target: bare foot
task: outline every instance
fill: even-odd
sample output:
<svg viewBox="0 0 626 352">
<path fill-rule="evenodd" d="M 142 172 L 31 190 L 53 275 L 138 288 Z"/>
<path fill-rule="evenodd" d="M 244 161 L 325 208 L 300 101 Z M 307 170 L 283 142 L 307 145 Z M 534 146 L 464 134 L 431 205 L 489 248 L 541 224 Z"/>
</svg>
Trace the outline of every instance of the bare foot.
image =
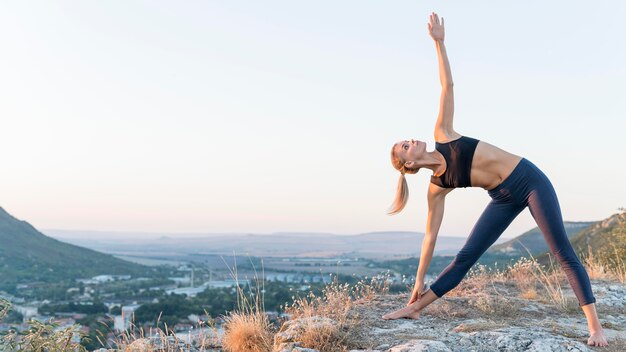
<svg viewBox="0 0 626 352">
<path fill-rule="evenodd" d="M 390 320 L 406 318 L 407 319 L 418 319 L 420 314 L 419 310 L 415 310 L 415 308 L 411 305 L 395 311 L 391 313 L 387 314 L 382 317 L 385 320 Z"/>
<path fill-rule="evenodd" d="M 601 330 L 594 333 L 592 333 L 587 341 L 587 344 L 591 346 L 608 346 L 608 343 L 604 334 L 602 330 Z"/>
</svg>

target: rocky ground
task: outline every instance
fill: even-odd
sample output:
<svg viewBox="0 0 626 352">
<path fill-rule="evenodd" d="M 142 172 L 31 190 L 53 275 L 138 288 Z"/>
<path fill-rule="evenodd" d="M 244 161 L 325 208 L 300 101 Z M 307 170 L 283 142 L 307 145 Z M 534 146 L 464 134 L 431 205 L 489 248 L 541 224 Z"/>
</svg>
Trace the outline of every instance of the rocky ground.
<svg viewBox="0 0 626 352">
<path fill-rule="evenodd" d="M 382 320 L 382 315 L 405 305 L 408 297 L 404 295 L 382 295 L 374 296 L 353 303 L 342 325 L 331 318 L 318 316 L 294 319 L 286 322 L 274 337 L 273 352 L 319 352 L 318 349 L 306 348 L 306 330 L 333 331 L 333 326 L 342 326 L 339 330 L 340 336 L 331 336 L 330 341 L 337 341 L 336 345 L 326 343 L 322 351 L 379 352 L 415 352 L 419 351 L 444 352 L 507 352 L 530 351 L 537 352 L 568 351 L 603 351 L 607 352 L 626 351 L 626 285 L 615 282 L 592 280 L 592 288 L 597 300 L 596 305 L 599 316 L 609 343 L 609 347 L 593 347 L 586 344 L 588 333 L 585 317 L 571 291 L 565 291 L 569 304 L 559 307 L 545 297 L 544 291 L 525 299 L 514 284 L 509 282 L 491 283 L 485 288 L 454 291 L 427 307 L 418 320 Z M 141 339 L 128 346 L 127 351 L 220 351 L 219 342 L 211 349 L 199 349 L 186 344 L 170 343 L 166 349 L 157 341 Z M 330 335 L 318 332 L 313 338 L 324 339 Z"/>
<path fill-rule="evenodd" d="M 572 351 L 626 351 L 626 286 L 616 283 L 593 281 L 593 287 L 598 313 L 610 346 L 606 347 L 593 347 L 586 345 L 588 334 L 585 316 L 575 301 L 571 301 L 569 307 L 559 308 L 547 301 L 538 297 L 531 299 L 518 298 L 514 289 L 505 285 L 494 286 L 490 293 L 477 298 L 471 295 L 446 296 L 425 309 L 420 319 L 387 321 L 381 319 L 382 315 L 403 306 L 407 300 L 407 295 L 392 295 L 380 296 L 355 304 L 352 310 L 352 326 L 348 334 L 352 351 L 410 352 L 417 351 Z M 316 351 L 299 347 L 297 327 L 287 326 L 276 338 L 275 351 Z M 571 292 L 564 293 L 573 297 Z M 297 321 L 290 325 L 298 325 Z"/>
</svg>

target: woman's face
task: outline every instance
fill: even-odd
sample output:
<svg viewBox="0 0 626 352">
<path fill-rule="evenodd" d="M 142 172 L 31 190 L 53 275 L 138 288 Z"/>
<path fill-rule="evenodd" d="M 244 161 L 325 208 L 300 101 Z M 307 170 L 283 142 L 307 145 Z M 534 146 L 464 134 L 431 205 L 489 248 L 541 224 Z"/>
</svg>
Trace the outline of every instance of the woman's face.
<svg viewBox="0 0 626 352">
<path fill-rule="evenodd" d="M 416 161 L 421 159 L 426 152 L 426 143 L 422 141 L 412 139 L 398 142 L 394 146 L 397 156 L 406 162 L 407 161 Z"/>
</svg>

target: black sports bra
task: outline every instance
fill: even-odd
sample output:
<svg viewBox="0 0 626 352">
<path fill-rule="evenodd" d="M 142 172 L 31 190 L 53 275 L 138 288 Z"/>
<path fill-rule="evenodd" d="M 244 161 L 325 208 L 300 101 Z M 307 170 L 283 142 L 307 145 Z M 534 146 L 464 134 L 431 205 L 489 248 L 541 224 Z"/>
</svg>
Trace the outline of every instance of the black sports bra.
<svg viewBox="0 0 626 352">
<path fill-rule="evenodd" d="M 445 143 L 436 143 L 434 148 L 443 155 L 447 165 L 445 172 L 438 177 L 431 176 L 431 182 L 441 187 L 446 188 L 471 187 L 471 169 L 474 153 L 479 140 L 470 137 L 462 136 L 461 138 Z"/>
</svg>

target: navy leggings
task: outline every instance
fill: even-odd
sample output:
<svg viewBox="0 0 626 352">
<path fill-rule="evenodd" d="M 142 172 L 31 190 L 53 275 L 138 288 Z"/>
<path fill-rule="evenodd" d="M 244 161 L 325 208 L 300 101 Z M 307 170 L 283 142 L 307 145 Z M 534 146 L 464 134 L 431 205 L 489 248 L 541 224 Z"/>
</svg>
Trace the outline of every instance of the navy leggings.
<svg viewBox="0 0 626 352">
<path fill-rule="evenodd" d="M 488 192 L 492 199 L 475 225 L 463 247 L 452 262 L 438 276 L 430 288 L 436 296 L 441 297 L 458 285 L 466 274 L 479 258 L 499 237 L 521 211 L 528 207 L 552 252 L 556 257 L 566 274 L 569 282 L 581 306 L 595 302 L 588 275 L 576 254 L 569 241 L 564 227 L 560 208 L 556 194 L 552 185 L 544 173 L 531 162 L 523 158 L 508 177 L 497 187 Z"/>
</svg>

